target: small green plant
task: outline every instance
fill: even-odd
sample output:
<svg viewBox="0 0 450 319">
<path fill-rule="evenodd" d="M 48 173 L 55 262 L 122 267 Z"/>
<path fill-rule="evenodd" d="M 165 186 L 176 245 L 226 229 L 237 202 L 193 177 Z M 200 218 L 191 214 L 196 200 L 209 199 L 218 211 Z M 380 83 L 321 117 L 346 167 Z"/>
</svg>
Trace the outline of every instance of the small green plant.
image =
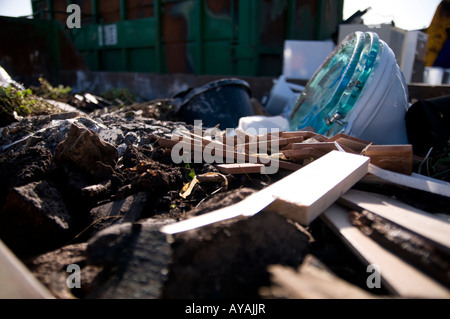
<svg viewBox="0 0 450 319">
<path fill-rule="evenodd" d="M 193 168 L 190 167 L 189 163 L 186 163 L 185 166 L 186 169 L 190 170 L 189 173 L 188 177 L 189 176 L 191 179 L 195 179 L 193 178 L 197 175 L 196 174 Z"/>
<path fill-rule="evenodd" d="M 32 89 L 20 90 L 16 89 L 11 86 L 6 87 L 0 87 L 0 104 L 2 108 L 2 112 L 11 113 L 15 111 L 17 115 L 22 116 L 26 116 L 31 114 L 31 110 L 36 102 L 33 100 L 30 101 L 29 98 L 32 94 Z"/>
<path fill-rule="evenodd" d="M 450 182 L 450 139 L 446 146 L 442 148 L 438 149 L 431 149 L 423 161 L 419 166 L 418 173 L 424 175 Z"/>
<path fill-rule="evenodd" d="M 64 102 L 67 102 L 71 97 L 70 93 L 73 89 L 69 86 L 65 86 L 61 84 L 55 87 L 50 84 L 46 79 L 39 77 L 40 87 L 34 87 L 33 89 L 36 95 L 46 99 L 51 99 Z"/>
<path fill-rule="evenodd" d="M 0 121 L 2 125 L 6 125 L 14 121 L 14 117 L 21 116 L 29 116 L 59 113 L 60 109 L 47 102 L 43 99 L 33 94 L 31 89 L 20 90 L 10 85 L 7 87 L 0 87 Z"/>
</svg>

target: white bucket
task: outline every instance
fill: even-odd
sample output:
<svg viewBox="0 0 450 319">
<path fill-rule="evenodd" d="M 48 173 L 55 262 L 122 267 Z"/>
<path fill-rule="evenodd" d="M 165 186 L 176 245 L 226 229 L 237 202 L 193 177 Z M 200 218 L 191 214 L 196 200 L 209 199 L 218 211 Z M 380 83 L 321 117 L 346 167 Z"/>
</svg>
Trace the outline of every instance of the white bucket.
<svg viewBox="0 0 450 319">
<path fill-rule="evenodd" d="M 341 132 L 350 135 L 378 144 L 408 144 L 405 119 L 408 103 L 408 89 L 403 75 L 399 67 L 396 62 L 395 55 L 386 43 L 382 42 L 382 50 L 378 68 L 375 68 L 352 110 L 348 114 L 348 124 Z"/>
<path fill-rule="evenodd" d="M 408 106 L 408 89 L 403 75 L 397 63 L 393 52 L 384 41 L 380 40 L 376 33 L 368 32 L 356 32 L 345 38 L 332 54 L 326 60 L 306 86 L 304 93 L 300 98 L 289 118 L 291 131 L 309 126 L 313 127 L 318 133 L 328 136 L 332 136 L 339 133 L 345 133 L 378 144 L 408 144 L 406 130 L 405 117 Z"/>
</svg>

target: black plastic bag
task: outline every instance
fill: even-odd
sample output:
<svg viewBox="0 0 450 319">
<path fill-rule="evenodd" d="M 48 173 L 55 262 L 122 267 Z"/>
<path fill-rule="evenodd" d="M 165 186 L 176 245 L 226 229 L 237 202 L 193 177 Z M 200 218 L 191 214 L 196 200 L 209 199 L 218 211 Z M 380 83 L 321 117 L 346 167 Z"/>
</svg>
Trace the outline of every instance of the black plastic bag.
<svg viewBox="0 0 450 319">
<path fill-rule="evenodd" d="M 413 147 L 413 152 L 415 155 L 424 156 L 428 153 L 431 147 L 434 149 L 440 149 L 448 145 L 448 142 L 450 138 L 450 96 L 444 96 L 430 99 L 420 100 L 412 105 L 408 110 L 405 117 L 407 134 L 409 142 Z"/>
</svg>

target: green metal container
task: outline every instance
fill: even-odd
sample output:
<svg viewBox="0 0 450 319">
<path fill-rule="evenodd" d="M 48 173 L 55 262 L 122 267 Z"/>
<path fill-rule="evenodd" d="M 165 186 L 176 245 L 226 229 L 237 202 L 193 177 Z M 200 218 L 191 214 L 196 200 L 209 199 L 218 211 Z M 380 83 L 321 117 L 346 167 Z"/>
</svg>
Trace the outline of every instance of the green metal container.
<svg viewBox="0 0 450 319">
<path fill-rule="evenodd" d="M 278 76 L 282 71 L 284 40 L 322 40 L 329 39 L 342 19 L 343 0 L 147 0 L 85 0 L 81 2 L 57 0 L 32 0 L 34 14 L 49 19 L 57 19 L 65 24 L 68 14 L 65 9 L 69 3 L 79 3 L 82 15 L 81 28 L 69 30 L 74 43 L 92 70 L 164 73 L 182 73 L 249 76 Z"/>
</svg>

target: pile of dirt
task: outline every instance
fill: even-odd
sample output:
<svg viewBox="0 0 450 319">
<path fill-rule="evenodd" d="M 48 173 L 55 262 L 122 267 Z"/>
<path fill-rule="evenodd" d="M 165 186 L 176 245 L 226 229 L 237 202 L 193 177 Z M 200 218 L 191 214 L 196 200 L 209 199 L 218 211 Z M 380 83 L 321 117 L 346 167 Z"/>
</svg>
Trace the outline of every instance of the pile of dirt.
<svg viewBox="0 0 450 319">
<path fill-rule="evenodd" d="M 179 234 L 168 236 L 159 231 L 162 226 L 205 213 L 233 204 L 279 180 L 292 172 L 283 170 L 273 175 L 252 174 L 224 175 L 228 183 L 213 182 L 197 183 L 188 197 L 180 196 L 182 188 L 196 175 L 219 172 L 215 166 L 207 163 L 173 164 L 170 150 L 160 146 L 157 141 L 180 127 L 191 131 L 193 127 L 168 116 L 166 105 L 154 103 L 143 104 L 100 110 L 93 112 L 62 112 L 23 118 L 2 128 L 0 136 L 0 174 L 3 182 L 0 188 L 0 238 L 29 268 L 40 281 L 58 298 L 261 298 L 260 289 L 271 284 L 268 268 L 272 265 L 283 265 L 295 268 L 302 264 L 306 255 L 312 254 L 321 259 L 333 271 L 358 286 L 365 287 L 366 269 L 334 236 L 319 219 L 306 229 L 275 214 L 261 213 L 251 217 L 243 216 Z M 80 269 L 81 284 L 72 286 L 67 284 L 69 265 L 77 265 Z M 155 110 L 159 104 L 163 109 Z"/>
</svg>

